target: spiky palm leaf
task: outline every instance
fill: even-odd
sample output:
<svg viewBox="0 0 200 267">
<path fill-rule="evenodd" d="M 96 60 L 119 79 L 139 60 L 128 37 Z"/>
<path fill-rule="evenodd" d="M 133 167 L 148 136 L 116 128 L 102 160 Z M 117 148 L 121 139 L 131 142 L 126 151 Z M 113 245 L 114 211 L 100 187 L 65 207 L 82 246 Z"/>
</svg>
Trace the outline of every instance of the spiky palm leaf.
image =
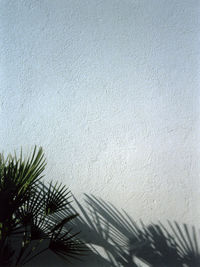
<svg viewBox="0 0 200 267">
<path fill-rule="evenodd" d="M 52 181 L 47 189 L 47 187 L 43 189 L 45 190 L 46 188 L 45 196 L 45 211 L 47 215 L 52 214 L 62 210 L 71 202 L 69 202 L 70 196 L 71 198 L 70 192 L 66 186 L 58 183 L 57 181 L 55 185 L 54 184 L 53 186 Z M 45 185 L 42 186 L 45 187 Z"/>
<path fill-rule="evenodd" d="M 29 196 L 30 192 L 34 189 L 34 187 L 37 183 L 42 178 L 41 174 L 45 167 L 45 162 L 43 153 L 41 148 L 37 151 L 35 147 L 31 157 L 27 160 L 23 160 L 22 155 L 22 151 L 18 160 L 16 154 L 13 158 L 10 154 L 5 160 L 1 154 L 0 156 L 1 160 L 0 161 L 1 166 L 0 169 L 0 201 L 6 204 L 1 207 L 0 214 L 0 221 L 2 222 L 11 218 L 13 213 L 20 207 Z"/>
<path fill-rule="evenodd" d="M 17 257 L 15 264 L 23 264 L 41 253 L 44 249 L 39 249 L 42 242 L 46 245 L 45 250 L 50 249 L 55 253 L 65 257 L 80 253 L 82 250 L 82 243 L 77 240 L 76 234 L 64 228 L 67 223 L 77 216 L 77 213 L 71 214 L 69 203 L 70 194 L 69 190 L 61 184 L 56 183 L 54 186 L 52 182 L 47 186 L 41 181 L 42 175 L 45 165 L 44 155 L 41 148 L 37 151 L 36 146 L 31 156 L 26 160 L 24 160 L 21 153 L 19 158 L 10 156 L 5 159 L 1 154 L 0 159 L 0 199 L 5 205 L 1 205 L 0 214 L 0 241 L 1 245 L 0 252 L 1 260 L 6 264 L 6 259 L 3 260 L 3 254 L 13 256 L 12 249 L 7 245 L 14 239 L 18 241 L 19 250 L 14 252 Z"/>
<path fill-rule="evenodd" d="M 40 184 L 40 196 L 39 200 L 41 204 L 41 208 L 39 209 L 38 216 L 34 218 L 30 225 L 31 241 L 37 241 L 41 243 L 42 239 L 43 240 L 47 241 L 45 250 L 49 249 L 51 251 L 65 259 L 74 258 L 83 254 L 82 252 L 86 251 L 87 249 L 83 242 L 79 241 L 77 237 L 78 233 L 74 233 L 70 228 L 65 226 L 79 214 L 75 213 L 71 213 L 69 209 L 69 202 L 68 200 L 70 196 L 67 188 L 61 187 L 57 182 L 54 186 L 51 182 L 48 188 L 45 184 Z M 34 257 L 41 253 L 35 250 L 34 254 L 30 251 L 23 259 L 23 263 L 27 263 L 29 261 Z M 53 202 L 55 204 L 52 209 L 49 209 L 53 206 L 49 205 Z M 31 207 L 33 207 L 36 200 L 32 203 Z M 38 199 L 37 195 L 34 199 Z M 62 188 L 62 190 L 59 189 Z"/>
</svg>

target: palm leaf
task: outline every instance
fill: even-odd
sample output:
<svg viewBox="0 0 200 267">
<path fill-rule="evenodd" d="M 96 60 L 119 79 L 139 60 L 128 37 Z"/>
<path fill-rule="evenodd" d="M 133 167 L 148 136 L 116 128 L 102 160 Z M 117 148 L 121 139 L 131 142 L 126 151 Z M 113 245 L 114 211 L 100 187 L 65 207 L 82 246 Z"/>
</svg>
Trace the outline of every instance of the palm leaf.
<svg viewBox="0 0 200 267">
<path fill-rule="evenodd" d="M 65 257 L 69 254 L 74 255 L 81 253 L 84 246 L 77 238 L 77 234 L 72 233 L 66 226 L 72 220 L 77 216 L 77 213 L 71 213 L 69 204 L 70 192 L 67 187 L 57 183 L 55 184 L 51 183 L 47 186 L 41 182 L 42 177 L 42 173 L 46 165 L 42 148 L 37 149 L 35 146 L 33 153 L 25 160 L 22 155 L 22 149 L 18 159 L 16 152 L 14 156 L 9 155 L 6 159 L 0 154 L 0 202 L 6 205 L 0 205 L 0 241 L 1 245 L 0 250 L 0 260 L 2 260 L 4 252 L 8 251 L 5 241 L 11 237 L 19 240 L 19 252 L 16 256 L 16 264 L 25 263 L 49 248 L 55 253 Z M 47 240 L 47 246 L 44 250 L 37 252 L 34 248 L 38 246 L 42 240 Z M 31 249 L 32 244 L 34 244 L 33 248 Z"/>
<path fill-rule="evenodd" d="M 45 211 L 47 215 L 55 213 L 59 211 L 62 211 L 70 202 L 69 203 L 70 196 L 71 198 L 70 192 L 66 186 L 61 184 L 56 183 L 54 186 L 52 182 L 51 182 L 48 188 L 43 185 L 44 190 L 46 190 L 45 195 Z"/>
</svg>

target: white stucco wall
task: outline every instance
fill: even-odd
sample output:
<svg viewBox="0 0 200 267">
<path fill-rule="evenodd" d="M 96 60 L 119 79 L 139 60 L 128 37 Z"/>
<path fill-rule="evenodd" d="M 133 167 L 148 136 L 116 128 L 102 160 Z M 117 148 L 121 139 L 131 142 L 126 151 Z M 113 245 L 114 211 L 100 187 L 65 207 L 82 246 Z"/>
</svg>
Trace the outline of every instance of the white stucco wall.
<svg viewBox="0 0 200 267">
<path fill-rule="evenodd" d="M 167 219 L 196 224 L 200 224 L 199 164 L 199 50 L 200 2 L 196 0 L 60 0 L 53 1 L 47 0 L 0 0 L 0 7 L 0 102 L 1 106 L 0 117 L 1 122 L 0 133 L 1 151 L 10 152 L 21 147 L 28 152 L 35 144 L 43 146 L 47 159 L 46 179 L 58 180 L 67 184 L 77 198 L 81 199 L 84 193 L 93 194 L 113 203 L 117 208 L 123 208 L 136 219 L 150 220 Z"/>
</svg>

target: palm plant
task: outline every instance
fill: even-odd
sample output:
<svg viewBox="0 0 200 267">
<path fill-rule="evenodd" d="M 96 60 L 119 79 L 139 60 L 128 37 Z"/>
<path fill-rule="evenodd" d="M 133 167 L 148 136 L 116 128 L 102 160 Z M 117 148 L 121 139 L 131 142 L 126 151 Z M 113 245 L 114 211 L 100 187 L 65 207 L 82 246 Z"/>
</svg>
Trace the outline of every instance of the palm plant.
<svg viewBox="0 0 200 267">
<path fill-rule="evenodd" d="M 68 227 L 68 223 L 78 215 L 75 211 L 71 212 L 70 197 L 70 193 L 67 187 L 58 183 L 53 184 L 52 181 L 47 187 L 42 180 L 43 176 L 43 172 L 46 164 L 42 148 L 37 149 L 35 146 L 33 153 L 27 160 L 23 159 L 22 151 L 18 159 L 15 153 L 14 157 L 10 155 L 5 159 L 1 153 L 0 156 L 0 245 L 0 266 L 9 265 L 15 266 L 24 264 L 45 251 L 50 250 L 60 256 L 69 259 L 69 257 L 78 258 L 87 247 L 77 238 L 77 233 L 75 233 Z"/>
</svg>

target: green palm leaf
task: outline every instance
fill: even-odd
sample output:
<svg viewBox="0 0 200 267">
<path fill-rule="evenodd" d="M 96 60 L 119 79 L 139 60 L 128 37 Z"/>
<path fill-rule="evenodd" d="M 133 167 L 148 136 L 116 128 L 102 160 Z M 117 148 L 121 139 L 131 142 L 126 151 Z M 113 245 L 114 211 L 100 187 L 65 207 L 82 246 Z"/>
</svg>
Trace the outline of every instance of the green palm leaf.
<svg viewBox="0 0 200 267">
<path fill-rule="evenodd" d="M 83 243 L 77 239 L 77 234 L 74 234 L 67 226 L 78 214 L 71 211 L 69 203 L 71 195 L 67 187 L 57 183 L 53 184 L 52 182 L 47 186 L 41 181 L 43 172 L 46 165 L 42 148 L 37 149 L 35 146 L 33 153 L 25 160 L 22 155 L 22 149 L 19 158 L 16 154 L 13 156 L 9 155 L 6 159 L 0 153 L 0 202 L 5 204 L 0 206 L 0 260 L 6 261 L 3 255 L 13 256 L 13 252 L 8 254 L 8 240 L 18 240 L 18 250 L 14 252 L 16 260 L 14 264 L 23 264 L 45 251 L 49 249 L 61 256 L 66 256 L 78 255 L 82 253 Z M 40 245 L 43 240 L 46 247 L 42 250 Z"/>
</svg>

